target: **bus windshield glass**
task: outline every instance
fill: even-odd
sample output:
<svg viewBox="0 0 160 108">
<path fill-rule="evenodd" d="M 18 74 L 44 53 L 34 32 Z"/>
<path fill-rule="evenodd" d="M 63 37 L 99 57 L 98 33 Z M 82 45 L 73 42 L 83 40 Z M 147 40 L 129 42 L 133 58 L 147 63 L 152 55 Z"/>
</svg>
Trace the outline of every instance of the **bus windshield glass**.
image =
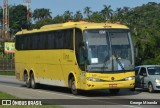
<svg viewBox="0 0 160 108">
<path fill-rule="evenodd" d="M 87 30 L 83 33 L 85 33 L 85 39 L 87 46 L 87 71 L 98 72 L 124 71 L 133 70 L 134 68 L 133 53 L 133 49 L 130 35 L 129 30 L 125 30 L 113 29 L 114 30 L 108 29 L 110 30 Z"/>
</svg>

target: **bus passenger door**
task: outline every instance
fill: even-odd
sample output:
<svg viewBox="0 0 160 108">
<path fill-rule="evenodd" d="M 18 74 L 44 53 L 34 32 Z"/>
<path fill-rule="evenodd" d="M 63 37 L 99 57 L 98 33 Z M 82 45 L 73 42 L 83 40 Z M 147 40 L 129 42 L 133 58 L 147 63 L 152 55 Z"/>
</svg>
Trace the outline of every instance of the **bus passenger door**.
<svg viewBox="0 0 160 108">
<path fill-rule="evenodd" d="M 79 63 L 79 67 L 83 72 L 85 69 L 85 57 L 86 59 L 85 54 L 85 49 L 82 47 L 80 47 L 79 50 L 79 58 L 78 65 Z"/>
<path fill-rule="evenodd" d="M 80 88 L 84 88 L 83 85 L 84 85 L 86 80 L 85 80 L 84 76 L 85 78 L 85 64 L 86 60 L 84 59 L 86 59 L 85 55 L 86 57 L 85 52 L 85 44 L 82 33 L 82 30 L 76 28 L 75 31 L 75 54 L 77 63 L 75 67 L 76 67 L 76 70 L 78 73 L 77 77 L 78 75 L 78 80 L 80 83 Z"/>
<path fill-rule="evenodd" d="M 79 47 L 78 51 L 77 54 L 78 52 L 77 57 L 77 63 L 79 64 L 76 65 L 77 67 L 78 78 L 78 82 L 80 82 L 80 88 L 82 88 L 82 90 L 85 86 L 85 80 L 86 82 L 85 77 L 85 70 L 86 58 L 84 54 L 85 54 L 85 51 L 83 47 Z"/>
</svg>

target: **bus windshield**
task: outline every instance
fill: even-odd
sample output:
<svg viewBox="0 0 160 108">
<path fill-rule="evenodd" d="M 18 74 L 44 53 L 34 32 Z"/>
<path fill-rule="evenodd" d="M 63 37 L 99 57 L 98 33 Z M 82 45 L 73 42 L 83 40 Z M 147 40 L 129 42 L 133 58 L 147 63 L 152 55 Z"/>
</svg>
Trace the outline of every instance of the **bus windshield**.
<svg viewBox="0 0 160 108">
<path fill-rule="evenodd" d="M 122 71 L 126 70 L 126 71 L 135 69 L 134 68 L 133 53 L 132 43 L 131 45 L 131 39 L 130 35 L 129 30 L 115 30 L 117 29 L 111 30 L 87 30 L 83 33 L 85 33 L 85 39 L 87 46 L 87 71 L 91 71 L 93 72 L 100 71 L 104 72 L 111 71 Z"/>
</svg>

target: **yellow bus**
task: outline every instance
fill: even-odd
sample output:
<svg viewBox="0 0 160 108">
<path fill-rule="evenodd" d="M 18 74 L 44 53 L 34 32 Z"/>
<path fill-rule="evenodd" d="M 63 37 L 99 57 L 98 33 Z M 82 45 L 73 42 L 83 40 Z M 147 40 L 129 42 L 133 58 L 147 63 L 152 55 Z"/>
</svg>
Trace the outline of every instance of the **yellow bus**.
<svg viewBox="0 0 160 108">
<path fill-rule="evenodd" d="M 81 90 L 110 90 L 110 94 L 111 93 L 117 94 L 121 88 L 126 88 L 130 89 L 134 88 L 135 79 L 134 64 L 134 55 L 133 46 L 129 29 L 125 26 L 120 24 L 112 23 L 102 23 L 80 22 L 65 22 L 67 23 L 58 24 L 46 25 L 38 29 L 28 30 L 24 30 L 17 32 L 15 40 L 16 40 L 15 45 L 16 49 L 15 54 L 15 58 L 16 78 L 19 80 L 25 81 L 27 87 L 36 88 L 38 84 L 44 84 L 58 86 L 66 87 L 70 88 L 72 93 L 76 95 Z"/>
</svg>

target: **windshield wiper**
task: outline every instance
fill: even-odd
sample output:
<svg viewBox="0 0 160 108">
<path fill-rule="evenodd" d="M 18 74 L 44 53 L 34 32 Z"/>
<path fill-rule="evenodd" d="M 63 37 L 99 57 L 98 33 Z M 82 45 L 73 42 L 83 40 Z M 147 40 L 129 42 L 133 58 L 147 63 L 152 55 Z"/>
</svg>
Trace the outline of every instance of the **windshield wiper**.
<svg viewBox="0 0 160 108">
<path fill-rule="evenodd" d="M 117 54 L 116 53 L 114 49 L 113 51 L 114 55 L 117 62 L 120 66 L 122 70 L 125 70 L 124 67 L 121 62 L 118 58 Z"/>
</svg>

